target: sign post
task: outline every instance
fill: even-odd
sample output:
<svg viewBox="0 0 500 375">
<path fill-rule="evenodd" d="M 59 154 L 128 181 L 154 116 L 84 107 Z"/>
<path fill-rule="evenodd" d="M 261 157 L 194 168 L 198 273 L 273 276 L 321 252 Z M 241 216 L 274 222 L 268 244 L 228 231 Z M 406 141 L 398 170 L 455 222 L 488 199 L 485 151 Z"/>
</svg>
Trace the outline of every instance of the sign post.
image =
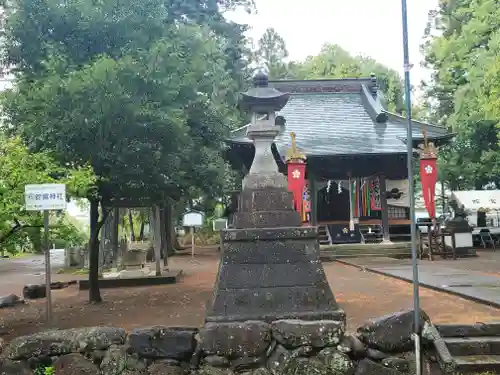
<svg viewBox="0 0 500 375">
<path fill-rule="evenodd" d="M 192 210 L 187 212 L 183 216 L 183 227 L 190 227 L 191 239 L 191 251 L 192 259 L 194 260 L 195 249 L 195 245 L 194 228 L 197 227 L 202 227 L 204 219 L 204 213 Z"/>
<path fill-rule="evenodd" d="M 223 236 L 223 231 L 227 229 L 228 225 L 227 226 L 228 220 L 224 218 L 220 218 L 218 219 L 213 220 L 213 230 L 214 232 L 219 231 L 220 237 L 219 251 L 223 250 Z"/>
<path fill-rule="evenodd" d="M 46 316 L 47 322 L 50 326 L 52 320 L 51 279 L 50 249 L 49 240 L 49 211 L 58 210 L 64 210 L 66 207 L 66 186 L 63 184 L 37 184 L 35 185 L 25 185 L 25 209 L 28 211 L 43 211 L 44 223 L 44 236 L 45 258 L 45 275 L 46 297 Z"/>
</svg>

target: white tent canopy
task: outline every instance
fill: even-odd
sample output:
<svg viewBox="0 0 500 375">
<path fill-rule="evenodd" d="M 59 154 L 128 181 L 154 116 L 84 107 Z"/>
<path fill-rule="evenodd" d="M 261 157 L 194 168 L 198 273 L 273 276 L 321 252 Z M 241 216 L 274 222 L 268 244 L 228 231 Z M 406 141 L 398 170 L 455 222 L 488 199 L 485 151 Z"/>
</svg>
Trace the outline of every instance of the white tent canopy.
<svg viewBox="0 0 500 375">
<path fill-rule="evenodd" d="M 467 191 L 452 191 L 451 198 L 457 201 L 458 203 L 463 205 L 466 210 L 477 211 L 500 210 L 500 190 L 471 190 Z"/>
</svg>

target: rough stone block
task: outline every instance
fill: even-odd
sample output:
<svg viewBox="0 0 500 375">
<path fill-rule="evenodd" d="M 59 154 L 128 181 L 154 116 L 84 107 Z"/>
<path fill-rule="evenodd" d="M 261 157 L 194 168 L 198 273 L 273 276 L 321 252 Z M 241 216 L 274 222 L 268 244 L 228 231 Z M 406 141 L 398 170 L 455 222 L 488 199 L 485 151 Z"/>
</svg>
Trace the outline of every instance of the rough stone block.
<svg viewBox="0 0 500 375">
<path fill-rule="evenodd" d="M 0 374 L 5 375 L 33 375 L 33 374 L 29 367 L 26 363 L 22 362 L 17 362 L 7 359 L 0 358 Z"/>
<path fill-rule="evenodd" d="M 203 352 L 207 355 L 216 355 L 228 358 L 257 357 L 265 353 L 271 342 L 271 333 L 269 324 L 259 321 L 248 321 L 244 322 L 218 323 L 207 323 L 204 328 L 200 330 L 200 345 Z"/>
<path fill-rule="evenodd" d="M 81 355 L 76 353 L 60 356 L 54 363 L 54 369 L 56 374 L 61 375 L 99 375 L 100 373 L 99 368 L 94 364 Z"/>
<path fill-rule="evenodd" d="M 359 362 L 354 375 L 401 375 L 401 373 L 394 369 L 388 368 L 380 364 L 365 358 Z"/>
<path fill-rule="evenodd" d="M 101 374 L 104 375 L 135 374 L 144 373 L 147 367 L 147 364 L 145 360 L 129 353 L 128 349 L 124 346 L 120 346 L 112 345 L 107 351 L 100 365 Z"/>
<path fill-rule="evenodd" d="M 25 302 L 21 300 L 20 297 L 14 294 L 10 294 L 5 296 L 0 297 L 0 308 L 10 307 L 15 306 L 15 305 L 24 303 Z"/>
<path fill-rule="evenodd" d="M 156 361 L 148 367 L 147 372 L 148 375 L 184 375 L 187 373 L 186 372 L 183 368 L 179 366 L 175 366 L 166 361 L 160 360 L 161 361 Z"/>
<path fill-rule="evenodd" d="M 340 341 L 345 331 L 345 321 L 339 321 L 323 320 L 315 321 L 293 320 L 280 320 L 272 323 L 271 326 L 273 337 L 275 340 L 286 347 L 291 348 L 308 345 L 321 348 L 323 347 L 337 345 Z"/>
<path fill-rule="evenodd" d="M 31 357 L 48 356 L 53 356 L 67 354 L 71 353 L 74 346 L 73 335 L 69 334 L 68 335 L 62 334 L 58 331 L 50 331 L 27 336 L 23 336 L 16 338 L 10 342 L 5 349 L 4 355 L 12 360 L 27 359 Z"/>
<path fill-rule="evenodd" d="M 340 343 L 337 347 L 340 352 L 347 354 L 354 358 L 361 358 L 366 356 L 367 347 L 355 336 L 351 334 L 346 334 L 342 339 Z"/>
<path fill-rule="evenodd" d="M 321 362 L 327 366 L 330 371 L 330 375 L 352 375 L 355 370 L 355 366 L 354 362 L 350 359 L 348 355 L 340 352 L 333 348 L 325 348 L 318 353 L 318 358 Z"/>
<path fill-rule="evenodd" d="M 104 350 L 113 345 L 120 345 L 124 344 L 126 337 L 126 332 L 123 328 L 109 327 L 89 327 L 74 330 L 74 341 L 77 345 L 79 351 L 100 350 Z"/>
<path fill-rule="evenodd" d="M 403 311 L 379 318 L 365 324 L 358 329 L 358 334 L 361 340 L 370 347 L 378 349 L 387 352 L 404 352 L 413 349 L 413 339 L 412 341 L 414 313 L 412 309 Z M 420 326 L 423 327 L 425 322 L 430 320 L 428 316 L 423 310 L 420 315 L 421 319 Z"/>
<path fill-rule="evenodd" d="M 194 328 L 173 327 L 153 326 L 155 327 L 135 329 L 130 333 L 127 339 L 127 343 L 131 349 L 139 355 L 145 358 L 166 358 L 180 360 L 189 360 L 195 350 L 196 344 L 195 335 L 198 329 Z"/>
<path fill-rule="evenodd" d="M 283 371 L 282 375 L 309 375 L 313 374 L 318 375 L 331 375 L 331 370 L 324 364 L 318 360 L 314 358 L 305 358 L 298 357 L 294 358 L 291 358 L 287 363 Z"/>
<path fill-rule="evenodd" d="M 92 327 L 86 328 L 48 331 L 16 338 L 9 343 L 5 349 L 4 355 L 11 359 L 26 359 L 32 357 L 49 356 L 54 356 L 68 354 L 74 351 L 86 351 L 102 349 L 106 349 L 113 344 L 121 345 L 125 342 L 126 333 L 124 329 L 111 327 Z"/>
</svg>

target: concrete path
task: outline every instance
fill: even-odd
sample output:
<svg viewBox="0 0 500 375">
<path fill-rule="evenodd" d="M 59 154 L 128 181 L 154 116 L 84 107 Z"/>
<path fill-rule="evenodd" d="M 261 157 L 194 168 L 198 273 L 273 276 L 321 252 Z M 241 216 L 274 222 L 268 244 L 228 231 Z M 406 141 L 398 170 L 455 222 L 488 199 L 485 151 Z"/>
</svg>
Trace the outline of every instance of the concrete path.
<svg viewBox="0 0 500 375">
<path fill-rule="evenodd" d="M 45 283 L 45 264 L 44 255 L 31 255 L 18 258 L 0 258 L 0 296 L 12 293 L 22 296 L 22 287 L 27 284 Z M 53 271 L 52 281 L 66 275 L 57 275 L 56 270 L 64 266 L 64 249 L 55 249 L 51 251 L 51 267 Z"/>
<path fill-rule="evenodd" d="M 456 260 L 443 260 L 432 262 L 425 260 L 419 261 L 419 280 L 421 285 L 436 290 L 456 295 L 477 302 L 500 308 L 500 252 L 494 254 L 488 253 L 483 256 L 487 259 L 476 258 Z M 359 258 L 357 259 L 348 259 L 341 261 L 369 271 L 400 279 L 405 281 L 412 282 L 412 269 L 410 260 L 396 260 L 388 258 Z"/>
</svg>

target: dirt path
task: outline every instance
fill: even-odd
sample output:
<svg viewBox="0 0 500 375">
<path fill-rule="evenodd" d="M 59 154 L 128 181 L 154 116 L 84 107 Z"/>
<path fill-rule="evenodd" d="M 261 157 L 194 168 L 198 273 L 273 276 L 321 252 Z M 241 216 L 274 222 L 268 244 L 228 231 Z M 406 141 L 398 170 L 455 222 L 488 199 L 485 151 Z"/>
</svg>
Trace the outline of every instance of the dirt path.
<svg viewBox="0 0 500 375">
<path fill-rule="evenodd" d="M 196 262 L 192 263 L 189 257 L 178 257 L 171 259 L 170 268 L 182 268 L 186 274 L 179 283 L 175 285 L 106 290 L 101 291 L 105 303 L 98 305 L 90 305 L 86 302 L 88 294 L 79 292 L 76 287 L 54 291 L 54 320 L 56 328 L 66 328 L 86 326 L 107 325 L 121 326 L 128 329 L 136 327 L 158 325 L 179 326 L 200 326 L 203 322 L 205 304 L 211 297 L 217 270 L 219 253 L 213 251 L 206 251 L 196 256 Z M 412 286 L 407 283 L 361 271 L 356 268 L 335 263 L 325 263 L 325 269 L 329 282 L 339 303 L 347 312 L 349 329 L 354 329 L 368 319 L 403 309 L 412 307 Z M 500 311 L 452 296 L 428 290 L 421 290 L 421 304 L 435 322 L 475 323 L 500 319 Z M 45 328 L 44 317 L 44 300 L 38 300 L 13 308 L 0 310 L 0 333 L 5 339 L 38 331 Z"/>
</svg>

